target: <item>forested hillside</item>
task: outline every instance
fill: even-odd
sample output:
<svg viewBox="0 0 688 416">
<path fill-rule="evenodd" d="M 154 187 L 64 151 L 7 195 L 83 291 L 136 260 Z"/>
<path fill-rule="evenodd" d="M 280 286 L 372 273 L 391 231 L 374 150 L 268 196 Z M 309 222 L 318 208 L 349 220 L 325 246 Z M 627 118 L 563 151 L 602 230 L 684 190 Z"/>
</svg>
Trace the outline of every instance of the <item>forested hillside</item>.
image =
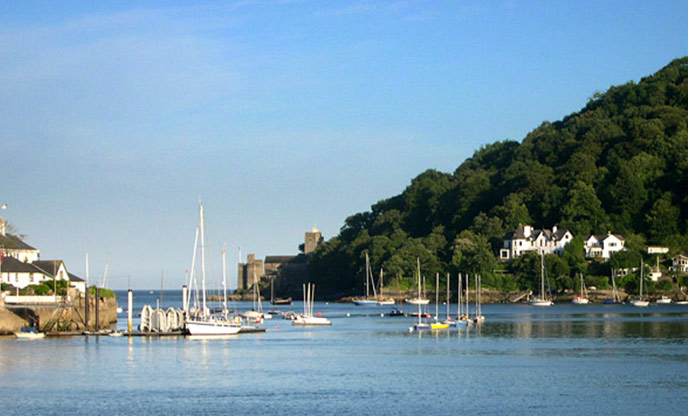
<svg viewBox="0 0 688 416">
<path fill-rule="evenodd" d="M 378 202 L 370 210 L 347 217 L 338 236 L 329 240 L 315 252 L 310 265 L 310 275 L 315 277 L 320 293 L 327 296 L 339 296 L 360 293 L 364 278 L 364 256 L 367 251 L 374 269 L 385 268 L 385 281 L 394 282 L 400 277 L 410 285 L 418 257 L 425 275 L 465 272 L 482 273 L 484 286 L 513 290 L 532 286 L 532 257 L 527 256 L 505 267 L 495 259 L 504 234 L 520 224 L 530 224 L 538 228 L 550 228 L 554 225 L 571 230 L 576 238 L 562 257 L 548 260 L 550 275 L 557 278 L 559 287 L 570 287 L 574 273 L 581 271 L 604 276 L 609 265 L 589 265 L 582 259 L 582 235 L 612 232 L 625 236 L 629 251 L 611 261 L 619 266 L 639 260 L 641 250 L 648 243 L 670 246 L 672 253 L 688 249 L 688 57 L 673 61 L 654 75 L 595 94 L 583 109 L 556 122 L 544 122 L 519 142 L 507 140 L 484 146 L 451 173 L 428 170 L 417 176 L 401 194 Z"/>
</svg>

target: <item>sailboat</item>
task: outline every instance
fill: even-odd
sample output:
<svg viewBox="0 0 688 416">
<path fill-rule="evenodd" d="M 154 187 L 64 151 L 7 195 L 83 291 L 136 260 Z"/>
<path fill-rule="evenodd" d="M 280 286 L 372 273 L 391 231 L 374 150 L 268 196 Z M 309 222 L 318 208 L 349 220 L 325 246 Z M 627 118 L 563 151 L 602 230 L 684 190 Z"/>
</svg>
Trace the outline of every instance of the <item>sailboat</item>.
<svg viewBox="0 0 688 416">
<path fill-rule="evenodd" d="M 241 315 L 249 320 L 249 321 L 257 323 L 262 323 L 266 319 L 272 319 L 272 315 L 263 311 L 259 283 L 255 278 L 255 268 L 252 276 L 254 276 L 253 281 L 254 281 L 253 288 L 253 305 L 251 310 L 245 312 Z"/>
<path fill-rule="evenodd" d="M 541 253 L 541 261 L 540 284 L 540 297 L 533 298 L 529 303 L 530 305 L 535 306 L 552 306 L 553 304 L 552 299 L 547 299 L 545 295 L 545 285 L 544 281 L 545 277 L 544 260 L 544 255 L 545 254 Z"/>
<path fill-rule="evenodd" d="M 421 281 L 420 268 L 419 258 L 417 258 L 418 285 L 418 292 L 417 297 L 405 300 L 406 302 L 407 303 L 415 305 L 426 305 L 429 303 L 429 299 L 424 298 L 421 296 L 421 292 L 420 281 Z M 418 313 L 420 317 L 420 308 L 418 308 Z"/>
<path fill-rule="evenodd" d="M 416 298 L 413 298 L 418 300 L 414 303 L 407 300 L 408 303 L 416 304 L 418 308 L 417 314 L 418 318 L 418 322 L 413 326 L 409 327 L 409 331 L 413 332 L 414 331 L 418 331 L 431 329 L 429 324 L 422 322 L 421 305 L 428 304 L 429 300 L 427 299 L 421 299 L 421 279 L 420 270 L 419 259 L 417 259 L 418 275 L 418 294 Z M 425 300 L 425 303 L 420 302 L 419 300 Z"/>
<path fill-rule="evenodd" d="M 587 291 L 585 287 L 583 275 L 581 272 L 580 277 L 580 295 L 574 296 L 572 300 L 572 303 L 577 304 L 587 304 L 589 303 L 589 299 L 587 297 Z"/>
<path fill-rule="evenodd" d="M 449 328 L 449 323 L 439 322 L 439 284 L 439 272 L 436 275 L 436 288 L 435 292 L 436 296 L 436 312 L 434 317 L 435 321 L 430 324 L 431 330 L 440 330 Z"/>
<path fill-rule="evenodd" d="M 394 298 L 390 297 L 385 298 L 383 294 L 384 285 L 383 282 L 384 275 L 384 271 L 381 267 L 380 272 L 380 286 L 378 294 L 378 302 L 377 300 L 378 305 L 392 305 L 396 304 Z"/>
<path fill-rule="evenodd" d="M 331 325 L 331 321 L 325 317 L 313 315 L 314 298 L 315 290 L 315 284 L 309 283 L 303 284 L 304 304 L 304 313 L 298 316 L 292 321 L 292 325 L 301 326 L 328 325 Z"/>
<path fill-rule="evenodd" d="M 620 298 L 617 289 L 615 281 L 616 270 L 612 268 L 611 272 L 612 288 L 612 298 L 610 299 L 611 298 L 604 299 L 603 304 L 621 304 Z"/>
<path fill-rule="evenodd" d="M 467 300 L 468 298 L 466 289 L 466 297 L 465 312 L 463 312 L 463 303 L 462 298 L 463 284 L 462 277 L 461 273 L 458 273 L 457 281 L 458 285 L 457 314 L 457 326 L 460 325 L 466 326 L 470 323 L 468 317 L 468 304 Z"/>
<path fill-rule="evenodd" d="M 644 265 L 642 260 L 641 259 L 640 275 L 639 298 L 635 299 L 630 302 L 633 306 L 638 307 L 646 307 L 649 305 L 649 301 L 643 299 L 643 273 Z"/>
<path fill-rule="evenodd" d="M 200 233 L 201 243 L 201 259 L 202 281 L 202 304 L 201 309 L 192 314 L 187 311 L 186 322 L 186 328 L 189 334 L 194 335 L 226 335 L 237 334 L 241 328 L 240 320 L 236 320 L 225 317 L 219 317 L 211 316 L 210 310 L 207 306 L 206 301 L 206 284 L 205 261 L 204 226 L 204 212 L 202 203 L 199 203 L 199 223 L 197 231 L 197 238 Z M 195 260 L 195 247 L 194 249 L 194 262 Z"/>
<path fill-rule="evenodd" d="M 375 288 L 370 270 L 369 258 L 366 252 L 366 280 L 365 284 L 366 288 L 366 294 L 365 298 L 355 298 L 351 301 L 357 306 L 373 306 L 378 304 L 377 295 L 375 292 Z M 369 291 L 371 286 L 372 286 L 374 294 L 374 298 L 370 298 L 370 294 Z"/>
<path fill-rule="evenodd" d="M 485 317 L 482 315 L 481 310 L 482 303 L 481 302 L 481 275 L 477 273 L 476 278 L 476 307 L 475 316 L 473 320 L 476 323 L 481 323 L 485 321 Z"/>
<path fill-rule="evenodd" d="M 449 325 L 451 327 L 456 327 L 457 323 L 451 316 L 450 313 L 451 296 L 450 285 L 450 277 L 449 273 L 447 273 L 446 304 L 446 317 L 444 321 L 444 323 Z M 459 290 L 460 292 L 460 287 Z"/>
</svg>

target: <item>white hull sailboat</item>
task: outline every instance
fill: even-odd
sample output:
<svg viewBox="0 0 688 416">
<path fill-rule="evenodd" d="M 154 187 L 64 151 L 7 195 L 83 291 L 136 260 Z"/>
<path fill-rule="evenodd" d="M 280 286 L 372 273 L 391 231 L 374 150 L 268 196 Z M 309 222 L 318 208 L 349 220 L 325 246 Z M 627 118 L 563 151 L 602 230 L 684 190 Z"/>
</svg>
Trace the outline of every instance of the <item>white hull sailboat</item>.
<svg viewBox="0 0 688 416">
<path fill-rule="evenodd" d="M 297 315 L 293 321 L 292 319 L 292 325 L 297 326 L 307 326 L 330 325 L 332 324 L 330 320 L 321 316 L 315 316 L 313 313 L 315 286 L 314 284 L 309 283 L 303 285 L 304 299 L 304 313 L 301 315 Z"/>
<path fill-rule="evenodd" d="M 384 298 L 383 295 L 384 286 L 383 282 L 384 278 L 384 271 L 381 267 L 380 274 L 380 286 L 378 294 L 378 299 L 377 304 L 382 306 L 389 305 L 394 305 L 395 301 L 393 297 Z"/>
<path fill-rule="evenodd" d="M 425 299 L 418 297 L 417 298 L 407 299 L 406 298 L 405 302 L 413 305 L 425 305 L 429 304 L 429 299 Z"/>
<path fill-rule="evenodd" d="M 477 324 L 484 322 L 486 318 L 482 315 L 481 308 L 481 275 L 477 273 L 476 278 L 476 309 L 475 316 L 473 322 Z"/>
<path fill-rule="evenodd" d="M 544 281 L 545 277 L 544 266 L 544 254 L 541 253 L 541 261 L 540 284 L 540 297 L 533 298 L 529 303 L 529 305 L 534 306 L 542 307 L 543 306 L 553 306 L 553 300 L 545 298 L 545 286 Z"/>
<path fill-rule="evenodd" d="M 418 285 L 418 295 L 415 299 L 418 301 L 414 303 L 407 299 L 408 303 L 414 304 L 418 306 L 417 314 L 418 318 L 418 322 L 413 326 L 408 328 L 410 332 L 417 331 L 426 330 L 430 329 L 430 325 L 422 321 L 421 306 L 428 304 L 429 300 L 421 298 L 421 283 L 420 266 L 419 259 L 417 259 Z M 421 304 L 420 300 L 424 300 L 425 302 Z"/>
<path fill-rule="evenodd" d="M 186 330 L 191 335 L 231 335 L 239 333 L 241 326 L 240 320 L 232 319 L 225 317 L 212 317 L 206 303 L 206 286 L 205 263 L 204 221 L 204 214 L 202 202 L 199 206 L 199 223 L 197 237 L 200 233 L 201 243 L 201 259 L 202 281 L 202 305 L 200 311 L 196 314 L 187 316 L 186 321 Z M 191 276 L 189 281 L 193 281 Z M 194 258 L 195 256 L 195 248 L 194 250 Z M 193 265 L 192 267 L 192 275 L 193 273 Z"/>
<path fill-rule="evenodd" d="M 639 297 L 635 299 L 630 302 L 632 306 L 639 307 L 645 307 L 649 306 L 649 301 L 643 299 L 643 273 L 644 265 L 642 259 L 641 261 L 640 274 Z"/>
<path fill-rule="evenodd" d="M 576 296 L 573 297 L 572 302 L 574 304 L 578 304 L 580 305 L 589 303 L 589 298 L 588 300 L 586 291 L 587 292 L 585 287 L 584 280 L 582 273 L 580 275 L 580 286 L 581 284 L 580 291 L 580 295 Z"/>
<path fill-rule="evenodd" d="M 356 298 L 351 301 L 357 306 L 374 306 L 378 305 L 377 293 L 375 292 L 375 288 L 370 267 L 368 254 L 366 252 L 366 267 L 365 272 L 366 276 L 366 280 L 365 284 L 366 288 L 366 297 Z M 372 285 L 374 295 L 372 299 L 370 296 L 370 288 Z"/>
</svg>

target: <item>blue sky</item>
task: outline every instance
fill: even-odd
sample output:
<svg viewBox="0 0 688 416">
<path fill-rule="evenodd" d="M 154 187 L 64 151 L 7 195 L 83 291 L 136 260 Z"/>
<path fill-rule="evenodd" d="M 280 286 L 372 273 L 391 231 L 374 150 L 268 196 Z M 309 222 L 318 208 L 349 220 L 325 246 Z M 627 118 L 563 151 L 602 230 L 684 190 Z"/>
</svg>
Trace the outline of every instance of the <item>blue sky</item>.
<svg viewBox="0 0 688 416">
<path fill-rule="evenodd" d="M 89 252 L 91 279 L 100 278 L 110 255 L 110 288 L 158 288 L 163 271 L 167 288 L 181 287 L 191 260 L 199 196 L 205 202 L 211 269 L 219 270 L 221 245 L 227 242 L 230 286 L 235 288 L 238 248 L 258 256 L 296 254 L 305 232 L 316 223 L 327 239 L 337 234 L 345 218 L 403 190 L 416 175 L 429 168 L 450 172 L 482 145 L 507 138 L 519 140 L 545 120 L 553 121 L 582 108 L 593 93 L 653 73 L 674 59 L 688 54 L 688 4 L 684 1 L 633 2 L 399 1 L 283 1 L 161 2 L 5 2 L 0 5 L 0 158 L 3 174 L 0 201 L 10 207 L 1 213 L 47 259 L 63 258 L 71 272 L 84 277 L 84 253 Z"/>
</svg>

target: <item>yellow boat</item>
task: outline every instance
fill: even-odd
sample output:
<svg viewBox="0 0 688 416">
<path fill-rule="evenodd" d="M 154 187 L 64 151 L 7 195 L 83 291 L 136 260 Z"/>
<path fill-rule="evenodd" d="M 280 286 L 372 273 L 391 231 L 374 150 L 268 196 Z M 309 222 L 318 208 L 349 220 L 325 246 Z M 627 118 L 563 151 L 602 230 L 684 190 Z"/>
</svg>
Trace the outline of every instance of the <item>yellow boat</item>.
<svg viewBox="0 0 688 416">
<path fill-rule="evenodd" d="M 430 326 L 431 330 L 436 330 L 447 329 L 449 328 L 449 324 L 440 322 L 432 322 L 434 323 L 430 323 Z"/>
</svg>

